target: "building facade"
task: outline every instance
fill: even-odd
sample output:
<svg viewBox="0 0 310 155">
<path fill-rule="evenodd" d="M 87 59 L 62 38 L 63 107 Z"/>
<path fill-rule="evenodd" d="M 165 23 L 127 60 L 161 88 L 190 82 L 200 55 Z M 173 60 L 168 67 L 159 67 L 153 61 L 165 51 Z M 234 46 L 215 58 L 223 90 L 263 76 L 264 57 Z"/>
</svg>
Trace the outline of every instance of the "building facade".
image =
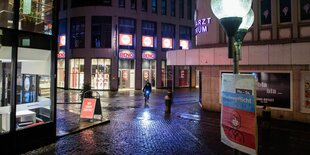
<svg viewBox="0 0 310 155">
<path fill-rule="evenodd" d="M 310 2 L 307 0 L 277 0 L 273 1 L 267 0 L 253 0 L 252 7 L 255 17 L 253 26 L 248 31 L 242 45 L 241 51 L 240 72 L 246 74 L 252 74 L 256 76 L 257 80 L 257 106 L 258 114 L 261 114 L 262 106 L 267 105 L 271 106 L 273 118 L 306 122 L 310 123 L 310 118 L 309 114 L 310 110 L 309 102 L 310 64 L 310 17 L 309 10 Z M 221 74 L 228 72 L 232 73 L 233 69 L 232 65 L 233 63 L 232 59 L 228 59 L 228 53 L 226 36 L 217 19 L 212 12 L 210 4 L 210 0 L 197 0 L 196 4 L 195 17 L 196 44 L 197 48 L 189 50 L 176 50 L 167 52 L 167 61 L 168 65 L 178 66 L 179 65 L 196 66 L 200 72 L 202 84 L 201 93 L 201 104 L 203 109 L 215 111 L 220 111 L 221 106 L 220 102 L 221 80 Z"/>
<path fill-rule="evenodd" d="M 133 0 L 129 1 L 123 0 L 103 0 L 97 1 L 71 0 L 62 0 L 59 18 L 59 47 L 57 73 L 57 87 L 68 89 L 81 89 L 84 83 L 90 83 L 93 90 L 141 89 L 144 85 L 145 81 L 149 81 L 153 87 L 160 88 L 168 87 L 172 85 L 172 77 L 173 69 L 168 67 L 166 61 L 166 51 L 181 48 L 188 49 L 192 47 L 194 41 L 193 37 L 193 24 L 194 0 Z M 190 69 L 186 66 L 186 71 L 181 73 L 183 77 L 190 75 Z M 187 78 L 182 86 L 189 86 L 190 78 Z"/>
<path fill-rule="evenodd" d="M 56 102 L 55 98 L 56 90 L 56 66 L 57 25 L 57 1 L 49 0 L 42 1 L 34 0 L 0 0 L 0 98 L 0 138 L 1 154 L 18 154 L 56 141 L 56 111 Z"/>
</svg>

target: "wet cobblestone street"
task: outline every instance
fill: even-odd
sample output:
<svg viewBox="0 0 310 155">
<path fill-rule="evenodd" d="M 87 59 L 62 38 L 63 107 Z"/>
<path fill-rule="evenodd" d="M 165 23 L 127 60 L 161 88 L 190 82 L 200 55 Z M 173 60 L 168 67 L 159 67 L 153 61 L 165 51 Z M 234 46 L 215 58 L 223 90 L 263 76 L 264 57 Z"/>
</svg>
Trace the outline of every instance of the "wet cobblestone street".
<svg viewBox="0 0 310 155">
<path fill-rule="evenodd" d="M 110 93 L 102 92 L 101 103 L 104 116 L 108 118 L 111 122 L 100 125 L 72 134 L 59 138 L 56 143 L 26 153 L 27 155 L 40 154 L 56 154 L 67 155 L 102 154 L 116 155 L 129 154 L 161 154 L 165 155 L 176 154 L 182 154 L 227 155 L 234 154 L 232 149 L 220 142 L 220 114 L 216 112 L 202 111 L 198 103 L 198 89 L 178 89 L 174 95 L 174 102 L 171 108 L 171 114 L 165 114 L 164 109 L 164 97 L 166 94 L 166 90 L 157 90 L 152 94 L 149 105 L 145 107 L 143 97 L 140 91 L 122 91 Z M 310 134 L 305 132 L 310 130 L 309 124 L 293 123 L 274 121 L 268 146 L 263 148 L 263 143 L 260 135 L 259 142 L 259 146 L 260 154 L 308 154 L 310 151 L 308 144 L 310 144 Z M 80 104 L 58 104 L 58 109 L 70 111 L 72 113 L 78 113 Z M 259 128 L 259 136 L 261 133 L 261 128 Z M 70 102 L 80 102 L 78 100 Z"/>
</svg>

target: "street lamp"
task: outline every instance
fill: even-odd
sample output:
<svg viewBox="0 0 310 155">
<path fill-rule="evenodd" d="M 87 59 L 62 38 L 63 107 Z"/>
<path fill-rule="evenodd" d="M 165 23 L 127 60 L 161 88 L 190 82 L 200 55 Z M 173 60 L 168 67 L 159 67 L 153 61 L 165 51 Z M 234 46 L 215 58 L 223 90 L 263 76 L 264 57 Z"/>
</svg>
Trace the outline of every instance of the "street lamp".
<svg viewBox="0 0 310 155">
<path fill-rule="evenodd" d="M 250 9 L 248 13 L 242 18 L 242 22 L 238 29 L 236 34 L 235 37 L 235 44 L 234 42 L 235 48 L 234 63 L 234 71 L 235 73 L 239 73 L 239 67 L 238 69 L 239 64 L 238 64 L 241 59 L 241 45 L 246 34 L 248 30 L 252 25 L 254 21 L 254 13 L 252 9 Z"/>
<path fill-rule="evenodd" d="M 233 58 L 235 54 L 234 53 L 234 37 L 239 27 L 242 22 L 242 18 L 248 13 L 251 7 L 252 1 L 253 0 L 211 0 L 211 8 L 214 14 L 219 20 L 221 25 L 226 33 L 228 37 L 228 56 L 229 58 Z M 236 74 L 238 73 L 233 72 Z"/>
</svg>

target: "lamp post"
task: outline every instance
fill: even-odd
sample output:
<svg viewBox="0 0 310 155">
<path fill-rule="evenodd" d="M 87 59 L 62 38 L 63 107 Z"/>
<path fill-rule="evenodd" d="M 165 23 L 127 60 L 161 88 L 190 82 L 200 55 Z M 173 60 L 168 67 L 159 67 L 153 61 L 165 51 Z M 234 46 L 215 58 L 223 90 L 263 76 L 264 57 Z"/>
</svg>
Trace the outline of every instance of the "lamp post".
<svg viewBox="0 0 310 155">
<path fill-rule="evenodd" d="M 251 7 L 252 1 L 253 0 L 211 0 L 211 8 L 214 14 L 219 20 L 221 25 L 226 33 L 228 37 L 228 58 L 232 58 L 236 57 L 236 55 L 234 47 L 234 37 L 239 27 L 242 22 L 242 18 L 248 13 Z M 239 73 L 234 70 L 234 74 L 235 74 Z"/>
<path fill-rule="evenodd" d="M 235 52 L 233 62 L 234 60 L 234 73 L 238 74 L 239 72 L 239 60 L 241 60 L 241 45 L 246 34 L 248 30 L 252 25 L 254 21 L 254 13 L 252 9 L 250 9 L 248 13 L 242 18 L 242 22 L 238 29 L 236 34 L 235 37 L 235 44 L 234 42 L 235 48 Z"/>
</svg>

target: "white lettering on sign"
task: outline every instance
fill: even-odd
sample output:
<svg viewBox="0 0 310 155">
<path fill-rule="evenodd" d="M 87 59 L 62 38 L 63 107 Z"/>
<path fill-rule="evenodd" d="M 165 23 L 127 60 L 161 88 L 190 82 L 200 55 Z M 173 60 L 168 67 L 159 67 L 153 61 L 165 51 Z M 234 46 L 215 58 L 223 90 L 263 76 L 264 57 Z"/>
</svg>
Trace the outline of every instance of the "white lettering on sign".
<svg viewBox="0 0 310 155">
<path fill-rule="evenodd" d="M 200 33 L 207 32 L 208 32 L 208 27 L 207 25 L 211 23 L 211 19 L 213 18 L 210 17 L 208 18 L 206 18 L 195 20 L 195 33 L 196 35 Z"/>
</svg>

